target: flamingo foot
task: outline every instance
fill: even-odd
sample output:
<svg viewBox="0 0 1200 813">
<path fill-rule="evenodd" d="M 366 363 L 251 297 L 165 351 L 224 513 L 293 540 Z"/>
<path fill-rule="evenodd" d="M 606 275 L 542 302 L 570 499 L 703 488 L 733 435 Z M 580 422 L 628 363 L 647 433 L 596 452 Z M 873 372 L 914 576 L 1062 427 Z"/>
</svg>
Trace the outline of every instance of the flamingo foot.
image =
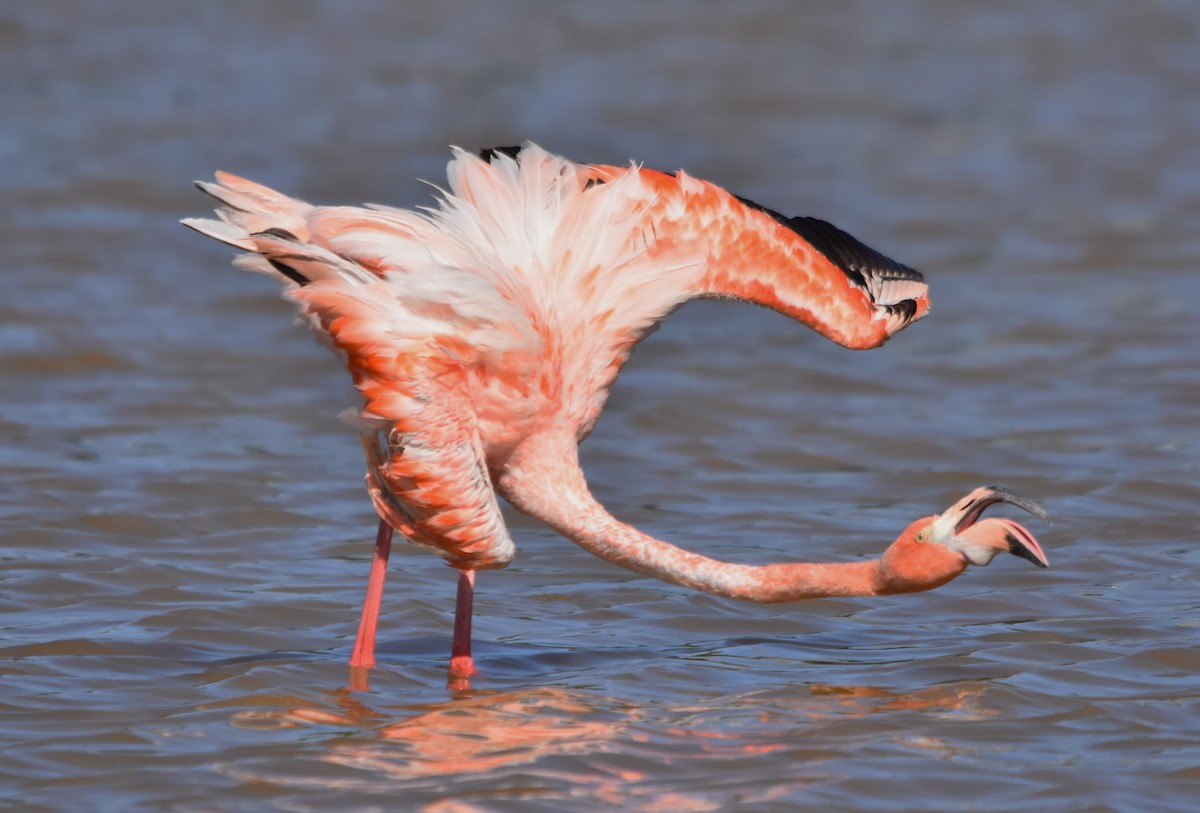
<svg viewBox="0 0 1200 813">
<path fill-rule="evenodd" d="M 471 655 L 460 656 L 452 656 L 450 663 L 449 674 L 453 677 L 458 677 L 467 678 L 476 675 L 478 671 Z"/>
<path fill-rule="evenodd" d="M 470 678 L 478 672 L 470 655 L 463 657 L 452 657 L 447 679 L 447 689 L 454 691 L 469 691 L 472 687 Z"/>
<path fill-rule="evenodd" d="M 392 527 L 381 518 L 376 539 L 373 560 L 355 644 L 349 664 L 353 668 L 369 668 L 375 665 L 374 651 L 376 630 L 393 533 Z"/>
</svg>

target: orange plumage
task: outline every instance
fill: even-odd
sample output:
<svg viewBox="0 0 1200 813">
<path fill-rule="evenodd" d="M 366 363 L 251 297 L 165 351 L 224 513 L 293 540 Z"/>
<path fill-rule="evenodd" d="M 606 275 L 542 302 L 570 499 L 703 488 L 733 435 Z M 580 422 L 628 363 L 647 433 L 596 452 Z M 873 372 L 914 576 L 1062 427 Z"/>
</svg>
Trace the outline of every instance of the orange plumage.
<svg viewBox="0 0 1200 813">
<path fill-rule="evenodd" d="M 787 601 L 820 595 L 857 595 L 929 589 L 1004 548 L 1044 565 L 1045 557 L 1032 535 L 1010 520 L 958 521 L 982 502 L 1029 504 L 997 489 L 978 490 L 945 514 L 912 525 L 879 561 L 849 564 L 787 564 L 756 568 L 719 562 L 653 539 L 616 520 L 588 493 L 575 448 L 595 424 L 614 380 L 637 342 L 669 313 L 690 298 L 719 297 L 755 302 L 790 316 L 839 344 L 856 349 L 873 348 L 929 312 L 927 288 L 920 274 L 883 256 L 831 225 L 811 218 L 788 218 L 685 174 L 575 163 L 528 144 L 522 149 L 488 150 L 479 158 L 456 150 L 447 170 L 449 187 L 436 208 L 420 212 L 378 207 L 316 207 L 224 172 L 200 187 L 221 202 L 217 220 L 186 220 L 191 228 L 247 251 L 236 264 L 275 275 L 315 332 L 342 357 L 360 394 L 368 489 L 382 522 L 352 665 L 372 665 L 375 623 L 392 527 L 410 541 L 437 551 L 461 572 L 454 670 L 470 674 L 469 617 L 475 570 L 504 567 L 515 551 L 499 509 L 498 495 L 599 556 L 639 572 L 718 594 L 758 601 Z"/>
</svg>

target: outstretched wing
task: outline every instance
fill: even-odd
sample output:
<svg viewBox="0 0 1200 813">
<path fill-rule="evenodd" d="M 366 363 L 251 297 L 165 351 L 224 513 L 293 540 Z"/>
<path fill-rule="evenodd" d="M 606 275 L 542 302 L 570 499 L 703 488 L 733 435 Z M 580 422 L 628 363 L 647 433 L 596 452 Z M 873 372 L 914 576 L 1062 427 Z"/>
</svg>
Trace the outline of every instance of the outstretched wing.
<svg viewBox="0 0 1200 813">
<path fill-rule="evenodd" d="M 237 264 L 276 275 L 287 286 L 286 294 L 308 318 L 316 334 L 341 355 L 364 402 L 360 413 L 368 462 L 367 486 L 379 514 L 411 541 L 435 549 L 456 567 L 474 569 L 504 567 L 515 552 L 496 501 L 482 435 L 524 409 L 529 371 L 538 353 L 525 317 L 485 279 L 465 268 L 441 266 L 431 259 L 428 244 L 429 222 L 416 216 L 388 211 L 314 207 L 234 176 L 220 174 L 219 183 L 200 186 L 224 204 L 216 220 L 185 220 L 193 229 L 250 252 Z M 513 380 L 496 380 L 496 370 L 507 371 Z"/>
</svg>

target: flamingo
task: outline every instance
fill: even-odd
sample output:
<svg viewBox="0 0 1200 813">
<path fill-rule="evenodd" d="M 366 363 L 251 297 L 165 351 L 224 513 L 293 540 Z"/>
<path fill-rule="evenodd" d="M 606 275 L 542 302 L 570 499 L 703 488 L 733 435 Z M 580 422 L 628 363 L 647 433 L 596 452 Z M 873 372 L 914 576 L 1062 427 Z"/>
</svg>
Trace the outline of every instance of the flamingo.
<svg viewBox="0 0 1200 813">
<path fill-rule="evenodd" d="M 718 561 L 654 538 L 616 519 L 592 496 L 579 463 L 578 446 L 596 423 L 612 384 L 637 343 L 683 302 L 704 296 L 764 304 L 850 349 L 871 349 L 928 313 L 929 300 L 922 274 L 887 258 L 829 223 L 810 217 L 789 218 L 685 173 L 576 163 L 528 144 L 471 154 L 454 148 L 437 206 L 417 212 L 387 207 L 314 206 L 226 172 L 196 185 L 218 201 L 217 219 L 185 219 L 184 225 L 244 251 L 234 265 L 275 276 L 314 332 L 342 358 L 363 401 L 355 415 L 367 461 L 366 485 L 380 521 L 351 667 L 373 667 L 377 621 L 393 533 L 439 554 L 459 572 L 450 666 L 451 681 L 476 673 L 470 646 L 475 573 L 507 566 L 516 551 L 501 514 L 498 496 L 590 552 L 629 570 L 707 593 L 758 602 L 787 602 L 820 597 L 881 595 L 931 590 L 1006 551 L 1045 568 L 1048 559 L 1032 534 L 1012 519 L 979 519 L 985 507 L 1003 501 L 1046 518 L 1040 506 L 997 487 L 977 488 L 944 512 L 915 521 L 876 559 L 844 563 L 792 563 L 750 566 Z"/>
</svg>

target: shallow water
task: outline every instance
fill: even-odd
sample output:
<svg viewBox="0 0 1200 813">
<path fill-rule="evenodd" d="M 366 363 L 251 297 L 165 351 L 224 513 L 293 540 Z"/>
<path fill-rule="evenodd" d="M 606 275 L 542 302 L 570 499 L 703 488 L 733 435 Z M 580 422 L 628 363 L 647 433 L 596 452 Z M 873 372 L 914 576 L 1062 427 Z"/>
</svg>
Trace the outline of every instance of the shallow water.
<svg viewBox="0 0 1200 813">
<path fill-rule="evenodd" d="M 0 9 L 0 263 L 6 282 L 0 306 L 0 800 L 17 810 L 664 810 L 1026 811 L 1191 810 L 1200 791 L 1199 374 L 1200 15 L 1186 2 L 727 4 L 470 2 L 108 3 L 65 0 Z M 770 312 L 719 302 L 687 305 L 637 351 L 583 455 L 594 491 L 619 516 L 654 534 L 725 559 L 843 561 L 876 554 L 909 522 L 990 481 L 1044 501 L 1057 522 L 1033 528 L 1053 562 L 1048 572 L 1007 557 L 926 595 L 758 607 L 691 593 L 610 567 L 521 515 L 509 515 L 521 553 L 508 571 L 480 575 L 475 637 L 482 674 L 469 695 L 444 689 L 454 580 L 434 556 L 396 549 L 370 691 L 350 690 L 346 665 L 374 531 L 356 438 L 333 417 L 349 402 L 343 372 L 297 328 L 271 282 L 229 268 L 228 253 L 175 225 L 207 207 L 188 182 L 223 167 L 320 202 L 424 203 L 453 142 L 468 147 L 529 139 L 581 159 L 682 167 L 778 210 L 823 216 L 928 275 L 935 312 L 880 351 L 852 354 Z"/>
</svg>

